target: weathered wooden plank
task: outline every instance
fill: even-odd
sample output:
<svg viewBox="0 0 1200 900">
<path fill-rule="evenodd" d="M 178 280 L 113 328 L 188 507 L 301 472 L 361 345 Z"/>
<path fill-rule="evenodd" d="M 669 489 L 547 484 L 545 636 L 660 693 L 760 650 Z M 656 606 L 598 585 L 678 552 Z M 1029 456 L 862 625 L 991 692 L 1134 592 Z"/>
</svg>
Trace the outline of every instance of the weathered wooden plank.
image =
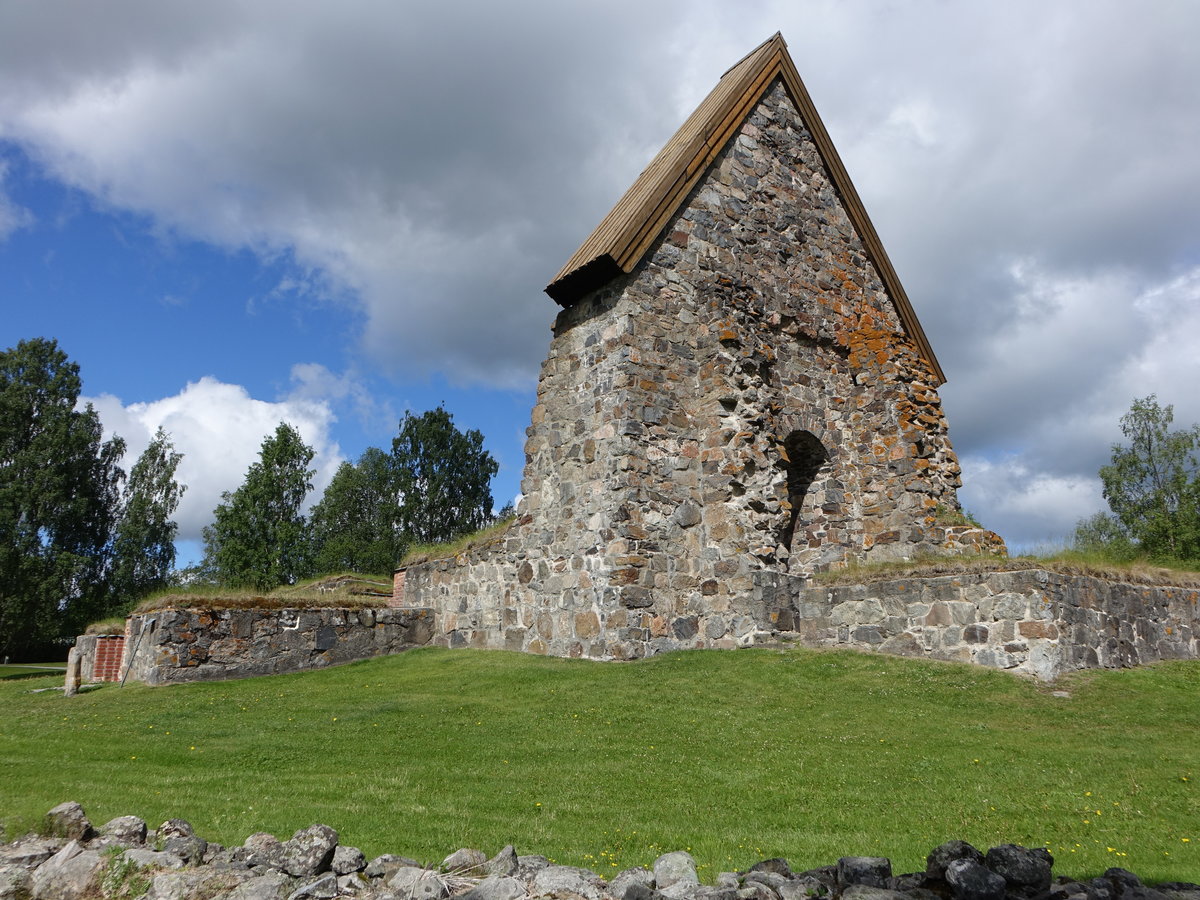
<svg viewBox="0 0 1200 900">
<path fill-rule="evenodd" d="M 776 78 L 781 78 L 826 166 L 851 221 L 888 292 L 906 332 L 941 384 L 946 379 L 907 295 L 841 159 L 792 60 L 781 35 L 777 33 L 730 68 L 555 277 L 546 290 L 558 302 L 567 306 L 602 283 L 601 279 L 633 270 L 657 239 L 679 207 Z"/>
</svg>

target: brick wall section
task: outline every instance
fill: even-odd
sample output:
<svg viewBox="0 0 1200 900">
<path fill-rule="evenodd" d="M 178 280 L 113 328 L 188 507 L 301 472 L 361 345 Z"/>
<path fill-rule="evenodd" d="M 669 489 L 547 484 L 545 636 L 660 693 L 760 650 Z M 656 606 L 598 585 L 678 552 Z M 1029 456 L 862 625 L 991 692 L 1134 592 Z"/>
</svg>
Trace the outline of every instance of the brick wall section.
<svg viewBox="0 0 1200 900">
<path fill-rule="evenodd" d="M 781 84 L 775 83 L 744 122 L 639 267 L 559 314 L 528 429 L 520 520 L 500 546 L 407 569 L 404 603 L 439 610 L 438 632 L 451 642 L 571 656 L 630 658 L 677 647 L 734 645 L 746 636 L 745 606 L 760 602 L 804 574 L 859 560 L 906 558 L 923 549 L 1004 551 L 1002 542 L 985 532 L 952 534 L 935 523 L 935 508 L 958 509 L 959 464 L 951 447 L 934 376 L 917 354 L 806 129 Z"/>
<path fill-rule="evenodd" d="M 119 681 L 124 673 L 123 662 L 125 639 L 122 635 L 100 635 L 88 634 L 77 637 L 75 647 L 77 657 L 79 661 L 79 683 L 86 684 L 108 681 Z"/>
<path fill-rule="evenodd" d="M 95 648 L 95 661 L 93 665 L 93 680 L 99 682 L 112 682 L 121 680 L 125 638 L 121 635 L 103 635 L 97 637 Z"/>
</svg>

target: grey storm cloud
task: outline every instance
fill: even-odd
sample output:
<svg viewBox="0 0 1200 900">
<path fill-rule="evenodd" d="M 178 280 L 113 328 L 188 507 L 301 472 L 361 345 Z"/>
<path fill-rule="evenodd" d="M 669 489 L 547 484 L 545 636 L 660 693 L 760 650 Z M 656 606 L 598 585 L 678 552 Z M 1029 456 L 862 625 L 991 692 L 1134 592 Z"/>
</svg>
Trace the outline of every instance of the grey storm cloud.
<svg viewBox="0 0 1200 900">
<path fill-rule="evenodd" d="M 362 346 L 371 359 L 402 377 L 440 372 L 463 384 L 529 388 L 545 349 L 555 308 L 540 290 L 728 65 L 780 29 L 950 377 L 943 394 L 967 480 L 965 502 L 1018 545 L 1062 534 L 1100 502 L 1094 474 L 1131 399 L 1156 390 L 1184 422 L 1200 420 L 1196 276 L 1200 268 L 1200 75 L 1200 6 L 1167 0 L 1045 3 L 717 2 L 313 3 L 277 0 L 171 5 L 148 1 L 74 5 L 8 4 L 0 10 L 0 139 L 18 144 L 50 174 L 116 208 L 140 211 L 168 232 L 296 261 L 299 282 L 363 312 Z"/>
</svg>

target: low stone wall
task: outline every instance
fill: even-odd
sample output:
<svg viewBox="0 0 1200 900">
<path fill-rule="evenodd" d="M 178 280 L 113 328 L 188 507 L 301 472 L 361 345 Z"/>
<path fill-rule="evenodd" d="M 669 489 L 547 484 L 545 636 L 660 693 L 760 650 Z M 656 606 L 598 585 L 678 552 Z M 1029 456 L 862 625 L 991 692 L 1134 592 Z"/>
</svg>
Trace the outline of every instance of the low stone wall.
<svg viewBox="0 0 1200 900">
<path fill-rule="evenodd" d="M 811 646 L 838 646 L 974 663 L 1051 680 L 1074 669 L 1126 667 L 1162 659 L 1200 659 L 1199 591 L 1193 588 L 1133 584 L 1099 577 L 1059 573 L 1038 569 L 899 578 L 866 584 L 823 585 L 805 577 L 765 571 L 752 574 L 735 594 L 724 593 L 701 582 L 691 599 L 662 610 L 651 597 L 643 609 L 617 599 L 585 609 L 538 607 L 523 588 L 527 581 L 580 577 L 567 566 L 561 576 L 544 562 L 508 572 L 496 552 L 484 550 L 410 567 L 399 591 L 406 603 L 435 611 L 433 643 L 454 647 L 488 647 L 564 656 L 627 659 L 680 649 L 734 647 L 788 641 Z"/>
<path fill-rule="evenodd" d="M 1164 659 L 1200 659 L 1200 592 L 1193 588 L 1142 585 L 1035 569 L 888 580 L 865 585 L 808 586 L 785 602 L 761 607 L 755 616 L 769 625 L 769 638 L 790 637 L 814 645 L 859 647 L 902 655 L 964 661 L 1053 680 L 1065 672 L 1079 669 L 1127 667 Z"/>
<path fill-rule="evenodd" d="M 648 867 L 638 866 L 603 876 L 586 868 L 555 864 L 542 855 L 518 855 L 510 844 L 491 857 L 478 850 L 463 847 L 432 867 L 393 853 L 367 860 L 361 850 L 340 843 L 335 829 L 318 824 L 299 830 L 287 841 L 266 833 L 252 834 L 242 846 L 228 848 L 202 839 L 184 819 L 170 819 L 151 832 L 138 816 L 121 816 L 95 829 L 78 803 L 67 802 L 50 811 L 46 818 L 53 837 L 30 835 L 0 847 L 0 896 L 36 900 L 86 900 L 99 896 L 136 896 L 135 883 L 148 900 L 317 900 L 341 897 L 375 900 L 406 898 L 481 900 L 825 900 L 932 900 L 1028 900 L 1033 897 L 1075 900 L 1200 900 L 1200 885 L 1186 882 L 1161 883 L 1152 889 L 1127 870 L 1111 867 L 1101 876 L 1081 882 L 1053 873 L 1054 857 L 1045 849 L 1002 844 L 983 852 L 963 841 L 949 841 L 930 851 L 923 871 L 895 875 L 887 857 L 844 856 L 831 865 L 795 872 L 783 858 L 764 859 L 743 871 L 718 872 L 713 885 L 700 884 L 696 861 L 688 851 L 665 852 Z"/>
<path fill-rule="evenodd" d="M 225 679 L 292 672 L 396 653 L 429 643 L 433 628 L 433 611 L 423 609 L 366 608 L 354 609 L 321 607 L 286 609 L 167 609 L 130 617 L 126 624 L 126 658 L 130 679 L 154 685 L 170 683 Z"/>
</svg>

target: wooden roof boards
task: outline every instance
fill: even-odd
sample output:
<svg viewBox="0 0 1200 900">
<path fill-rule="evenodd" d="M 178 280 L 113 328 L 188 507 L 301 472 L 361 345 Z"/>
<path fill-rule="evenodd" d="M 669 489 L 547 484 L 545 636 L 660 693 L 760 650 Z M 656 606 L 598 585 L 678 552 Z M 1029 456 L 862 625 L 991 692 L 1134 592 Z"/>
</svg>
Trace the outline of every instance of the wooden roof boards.
<svg viewBox="0 0 1200 900">
<path fill-rule="evenodd" d="M 780 33 L 775 34 L 727 71 L 709 95 L 689 117 L 554 278 L 545 291 L 564 307 L 623 273 L 632 272 L 724 146 L 777 78 L 781 79 L 825 163 L 850 218 L 895 305 L 904 329 L 941 383 L 946 379 L 892 264 L 797 71 Z"/>
</svg>

